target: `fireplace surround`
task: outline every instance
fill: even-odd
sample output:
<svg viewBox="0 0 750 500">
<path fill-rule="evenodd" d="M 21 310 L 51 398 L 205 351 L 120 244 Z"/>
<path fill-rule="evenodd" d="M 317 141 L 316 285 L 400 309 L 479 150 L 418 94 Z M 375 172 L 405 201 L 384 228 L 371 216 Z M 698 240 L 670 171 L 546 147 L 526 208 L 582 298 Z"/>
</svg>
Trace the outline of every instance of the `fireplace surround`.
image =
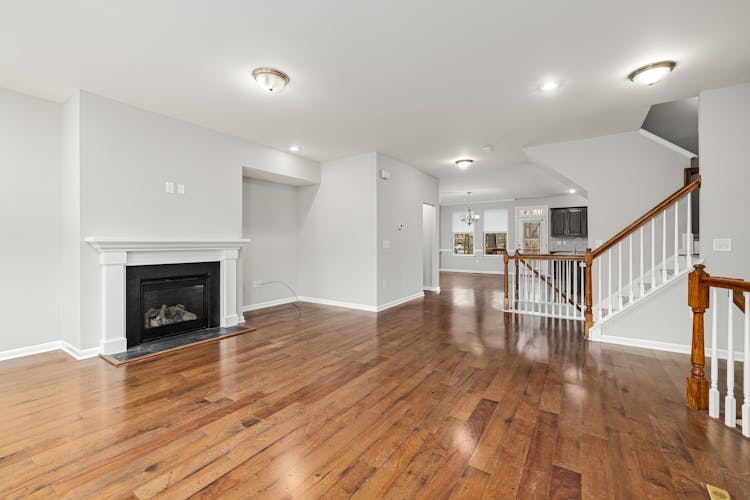
<svg viewBox="0 0 750 500">
<path fill-rule="evenodd" d="M 246 239 L 228 240 L 131 240 L 96 237 L 88 237 L 84 240 L 98 252 L 100 282 L 101 326 L 100 354 L 113 354 L 125 351 L 129 345 L 126 330 L 127 274 L 128 268 L 135 266 L 149 266 L 169 264 L 218 263 L 218 306 L 212 301 L 212 307 L 217 307 L 216 321 L 220 327 L 236 326 L 240 321 L 240 314 L 238 308 L 238 261 L 240 249 L 250 241 Z"/>
</svg>

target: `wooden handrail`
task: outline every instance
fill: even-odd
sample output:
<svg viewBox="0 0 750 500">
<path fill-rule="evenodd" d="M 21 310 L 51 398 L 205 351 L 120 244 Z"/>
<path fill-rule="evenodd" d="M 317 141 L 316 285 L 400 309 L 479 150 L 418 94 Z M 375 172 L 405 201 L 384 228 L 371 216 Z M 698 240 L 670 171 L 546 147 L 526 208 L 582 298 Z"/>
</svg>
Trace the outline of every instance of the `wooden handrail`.
<svg viewBox="0 0 750 500">
<path fill-rule="evenodd" d="M 540 260 L 550 260 L 573 261 L 577 261 L 581 262 L 585 261 L 585 255 L 581 254 L 523 254 L 518 252 L 514 255 L 508 256 L 513 259 Z"/>
<path fill-rule="evenodd" d="M 701 278 L 701 281 L 705 286 L 718 288 L 729 289 L 738 292 L 750 292 L 750 283 L 740 279 L 723 278 L 719 277 L 712 277 L 708 275 Z"/>
<path fill-rule="evenodd" d="M 593 251 L 593 258 L 596 258 L 619 243 L 628 236 L 634 232 L 641 226 L 674 204 L 674 203 L 694 190 L 700 187 L 701 183 L 701 177 L 698 178 L 674 193 L 614 236 Z"/>
</svg>

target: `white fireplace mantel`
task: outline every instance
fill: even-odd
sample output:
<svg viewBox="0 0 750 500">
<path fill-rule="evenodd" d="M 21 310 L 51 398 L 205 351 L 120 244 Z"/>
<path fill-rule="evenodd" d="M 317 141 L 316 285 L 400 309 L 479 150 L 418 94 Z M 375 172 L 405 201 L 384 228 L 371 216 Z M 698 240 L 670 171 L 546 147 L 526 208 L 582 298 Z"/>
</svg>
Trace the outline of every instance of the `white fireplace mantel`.
<svg viewBox="0 0 750 500">
<path fill-rule="evenodd" d="M 157 240 L 151 239 L 129 240 L 118 238 L 86 237 L 85 241 L 99 253 L 101 287 L 102 321 L 102 332 L 100 351 L 104 354 L 112 354 L 125 351 L 127 347 L 125 328 L 126 267 L 138 265 L 175 264 L 201 262 L 220 262 L 220 326 L 225 327 L 236 326 L 239 321 L 237 302 L 237 264 L 240 249 L 251 240 L 245 239 L 219 240 L 215 239 L 167 239 Z"/>
</svg>

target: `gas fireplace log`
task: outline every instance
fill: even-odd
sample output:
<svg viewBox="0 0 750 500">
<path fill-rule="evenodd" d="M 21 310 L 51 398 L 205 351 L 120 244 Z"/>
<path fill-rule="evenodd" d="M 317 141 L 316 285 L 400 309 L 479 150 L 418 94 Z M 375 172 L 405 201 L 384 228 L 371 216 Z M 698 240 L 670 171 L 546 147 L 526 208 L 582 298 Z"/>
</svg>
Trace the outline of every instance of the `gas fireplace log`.
<svg viewBox="0 0 750 500">
<path fill-rule="evenodd" d="M 144 316 L 145 324 L 145 328 L 152 328 L 161 326 L 185 321 L 189 321 L 197 319 L 197 315 L 187 310 L 183 304 L 178 304 L 174 306 L 168 306 L 164 304 L 158 309 L 152 307 L 148 309 Z"/>
</svg>

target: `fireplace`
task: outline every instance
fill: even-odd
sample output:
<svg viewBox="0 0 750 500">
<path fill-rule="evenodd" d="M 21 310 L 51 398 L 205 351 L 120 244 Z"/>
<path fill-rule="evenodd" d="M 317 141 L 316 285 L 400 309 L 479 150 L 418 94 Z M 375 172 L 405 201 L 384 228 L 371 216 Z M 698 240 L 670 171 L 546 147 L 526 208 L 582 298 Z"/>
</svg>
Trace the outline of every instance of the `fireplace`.
<svg viewBox="0 0 750 500">
<path fill-rule="evenodd" d="M 126 335 L 128 348 L 150 341 L 178 334 L 219 326 L 219 303 L 220 299 L 219 262 L 128 266 L 126 272 Z"/>
</svg>

